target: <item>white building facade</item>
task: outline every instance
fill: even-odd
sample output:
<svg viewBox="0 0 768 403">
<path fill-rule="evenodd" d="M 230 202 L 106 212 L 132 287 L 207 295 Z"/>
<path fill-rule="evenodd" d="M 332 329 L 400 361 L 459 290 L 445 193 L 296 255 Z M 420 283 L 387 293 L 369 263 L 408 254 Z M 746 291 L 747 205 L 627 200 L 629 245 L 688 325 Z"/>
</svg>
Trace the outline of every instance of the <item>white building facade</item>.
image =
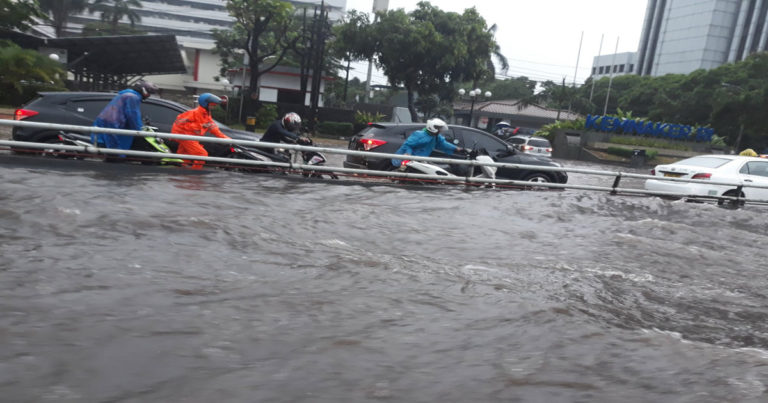
<svg viewBox="0 0 768 403">
<path fill-rule="evenodd" d="M 711 69 L 727 63 L 743 60 L 752 53 L 766 50 L 768 38 L 768 1 L 764 0 L 649 0 L 647 8 L 637 56 L 637 74 L 656 76 L 673 73 L 686 74 L 698 69 Z"/>
<path fill-rule="evenodd" d="M 599 80 L 600 78 L 614 76 L 630 74 L 636 74 L 636 67 L 635 62 L 636 52 L 625 52 L 615 54 L 596 56 L 593 59 L 591 77 L 595 80 Z"/>
<path fill-rule="evenodd" d="M 229 84 L 221 80 L 220 73 L 221 66 L 220 57 L 213 52 L 215 45 L 212 35 L 214 29 L 226 30 L 233 26 L 235 20 L 227 13 L 225 0 L 142 0 L 142 8 L 133 9 L 142 19 L 136 23 L 137 30 L 157 34 L 172 34 L 176 36 L 188 74 L 156 75 L 149 78 L 163 89 L 196 93 L 210 91 L 227 92 L 235 90 L 243 81 L 242 76 L 228 78 Z M 277 102 L 277 91 L 283 86 L 288 90 L 298 89 L 298 74 L 286 83 L 285 72 L 276 71 L 262 76 L 260 83 L 260 101 Z M 99 21 L 100 15 L 85 13 L 70 17 L 67 28 L 70 33 L 79 34 L 85 24 Z M 333 20 L 341 18 L 346 7 L 346 0 L 324 0 L 325 5 L 330 7 L 329 17 Z M 296 8 L 307 7 L 311 8 L 321 4 L 321 0 L 290 1 Z M 249 81 L 247 69 L 245 81 Z M 130 22 L 124 17 L 123 23 Z"/>
</svg>

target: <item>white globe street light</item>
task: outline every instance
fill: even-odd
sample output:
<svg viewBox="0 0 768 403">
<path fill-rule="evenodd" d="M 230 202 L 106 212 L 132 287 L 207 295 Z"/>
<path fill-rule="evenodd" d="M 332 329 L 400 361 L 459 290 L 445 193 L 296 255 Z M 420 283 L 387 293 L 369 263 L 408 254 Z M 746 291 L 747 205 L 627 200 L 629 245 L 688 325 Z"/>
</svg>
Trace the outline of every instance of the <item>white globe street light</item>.
<svg viewBox="0 0 768 403">
<path fill-rule="evenodd" d="M 52 60 L 56 62 L 58 62 L 60 59 L 58 55 L 54 53 L 50 53 L 48 57 Z"/>
<path fill-rule="evenodd" d="M 486 91 L 484 94 L 480 88 L 475 88 L 477 89 L 471 90 L 467 93 L 465 89 L 459 89 L 458 94 L 463 97 L 466 93 L 470 97 L 471 101 L 471 104 L 469 120 L 469 126 L 472 127 L 473 121 L 474 106 L 476 99 L 482 95 L 489 99 L 492 95 L 491 91 Z"/>
</svg>

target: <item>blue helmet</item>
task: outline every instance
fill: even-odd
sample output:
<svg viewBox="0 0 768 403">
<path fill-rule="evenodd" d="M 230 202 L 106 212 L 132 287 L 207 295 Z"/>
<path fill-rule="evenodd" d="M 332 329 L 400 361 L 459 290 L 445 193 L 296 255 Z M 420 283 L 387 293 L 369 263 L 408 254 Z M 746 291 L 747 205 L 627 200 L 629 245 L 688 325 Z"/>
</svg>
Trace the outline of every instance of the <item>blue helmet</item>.
<svg viewBox="0 0 768 403">
<path fill-rule="evenodd" d="M 208 108 L 210 104 L 214 104 L 221 105 L 223 102 L 221 98 L 213 94 L 209 93 L 202 93 L 198 98 L 198 104 L 204 108 Z"/>
</svg>

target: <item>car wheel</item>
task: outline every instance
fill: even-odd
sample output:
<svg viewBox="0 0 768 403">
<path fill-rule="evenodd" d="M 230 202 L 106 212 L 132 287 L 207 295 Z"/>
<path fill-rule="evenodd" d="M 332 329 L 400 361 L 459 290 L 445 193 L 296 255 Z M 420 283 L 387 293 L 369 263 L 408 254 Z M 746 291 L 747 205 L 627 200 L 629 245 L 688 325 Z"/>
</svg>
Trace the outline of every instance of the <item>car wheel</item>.
<svg viewBox="0 0 768 403">
<path fill-rule="evenodd" d="M 730 200 L 718 199 L 717 205 L 722 207 L 732 209 L 736 209 L 745 205 L 745 200 Z M 724 193 L 723 196 L 735 197 L 744 198 L 745 194 L 736 190 L 729 190 Z"/>
<path fill-rule="evenodd" d="M 523 180 L 527 182 L 542 183 L 547 183 L 552 182 L 552 179 L 547 175 L 543 173 L 538 172 L 527 175 Z M 543 186 L 525 186 L 525 189 L 530 190 L 547 190 L 550 188 Z"/>
</svg>

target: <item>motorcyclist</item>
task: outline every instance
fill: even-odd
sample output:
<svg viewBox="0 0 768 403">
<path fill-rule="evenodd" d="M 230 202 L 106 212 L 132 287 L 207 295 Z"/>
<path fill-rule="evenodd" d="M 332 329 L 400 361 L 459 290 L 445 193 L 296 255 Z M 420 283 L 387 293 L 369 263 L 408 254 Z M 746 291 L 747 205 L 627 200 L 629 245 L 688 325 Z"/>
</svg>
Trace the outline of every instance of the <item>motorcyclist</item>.
<svg viewBox="0 0 768 403">
<path fill-rule="evenodd" d="M 229 137 L 222 133 L 211 117 L 211 109 L 217 105 L 226 106 L 225 102 L 219 97 L 210 93 L 203 93 L 198 98 L 198 107 L 194 109 L 184 112 L 178 115 L 172 127 L 171 132 L 177 134 L 182 134 L 200 136 L 205 136 L 208 132 L 219 138 L 229 139 Z M 175 153 L 204 156 L 208 156 L 206 149 L 201 145 L 199 141 L 191 140 L 176 140 L 180 145 Z M 193 161 L 185 160 L 185 163 L 195 169 L 201 169 L 206 161 L 198 160 Z"/>
<path fill-rule="evenodd" d="M 434 118 L 428 120 L 424 129 L 413 132 L 395 153 L 398 154 L 420 156 L 429 156 L 435 148 L 436 148 L 448 154 L 466 152 L 463 148 L 451 144 L 440 134 L 447 129 L 447 124 L 442 120 L 438 118 Z M 404 161 L 399 159 L 392 159 L 391 162 L 394 168 L 404 168 Z"/>
<path fill-rule="evenodd" d="M 498 137 L 502 139 L 506 139 L 517 134 L 520 128 L 513 128 L 509 123 L 505 121 L 500 121 L 502 122 L 497 123 L 493 130 L 493 134 Z"/>
<path fill-rule="evenodd" d="M 139 80 L 129 88 L 119 92 L 99 114 L 93 123 L 94 127 L 134 130 L 141 130 L 143 125 L 140 106 L 143 101 L 158 91 L 158 87 L 149 81 Z M 91 141 L 101 147 L 120 149 L 126 150 L 130 149 L 133 143 L 133 136 L 102 133 L 91 133 Z"/>
<path fill-rule="evenodd" d="M 262 142 L 267 142 L 278 143 L 282 142 L 287 143 L 298 143 L 300 144 L 309 142 L 307 138 L 299 134 L 302 123 L 301 117 L 296 112 L 289 112 L 280 119 L 275 120 L 267 129 L 261 139 Z"/>
</svg>

